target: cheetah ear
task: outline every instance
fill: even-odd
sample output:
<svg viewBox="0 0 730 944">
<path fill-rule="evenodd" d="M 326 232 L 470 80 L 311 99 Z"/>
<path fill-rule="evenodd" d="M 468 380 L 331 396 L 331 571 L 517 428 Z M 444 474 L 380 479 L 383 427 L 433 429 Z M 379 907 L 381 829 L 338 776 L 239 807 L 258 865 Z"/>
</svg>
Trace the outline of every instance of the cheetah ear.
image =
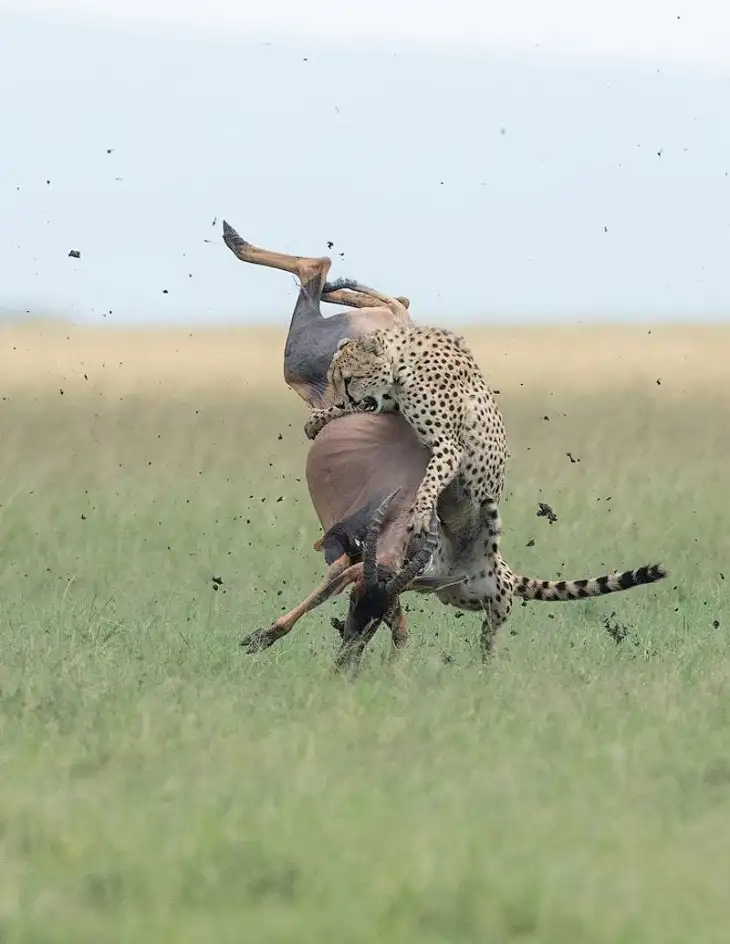
<svg viewBox="0 0 730 944">
<path fill-rule="evenodd" d="M 366 334 L 359 339 L 360 347 L 363 353 L 377 355 L 382 352 L 382 343 L 379 337 L 373 334 Z"/>
<path fill-rule="evenodd" d="M 353 339 L 348 337 L 344 337 L 338 341 L 337 345 L 335 350 L 338 351 L 351 342 Z"/>
</svg>

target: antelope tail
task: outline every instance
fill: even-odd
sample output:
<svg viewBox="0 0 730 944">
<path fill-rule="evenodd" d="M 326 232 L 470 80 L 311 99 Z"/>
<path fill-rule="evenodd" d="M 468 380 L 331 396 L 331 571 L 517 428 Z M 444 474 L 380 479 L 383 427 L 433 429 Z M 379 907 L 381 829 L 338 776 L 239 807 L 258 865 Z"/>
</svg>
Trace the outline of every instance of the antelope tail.
<svg viewBox="0 0 730 944">
<path fill-rule="evenodd" d="M 568 601 L 588 598 L 630 589 L 637 586 L 655 582 L 667 576 L 667 569 L 658 563 L 619 573 L 584 579 L 552 581 L 535 579 L 515 574 L 514 595 L 526 600 L 551 601 Z"/>
</svg>

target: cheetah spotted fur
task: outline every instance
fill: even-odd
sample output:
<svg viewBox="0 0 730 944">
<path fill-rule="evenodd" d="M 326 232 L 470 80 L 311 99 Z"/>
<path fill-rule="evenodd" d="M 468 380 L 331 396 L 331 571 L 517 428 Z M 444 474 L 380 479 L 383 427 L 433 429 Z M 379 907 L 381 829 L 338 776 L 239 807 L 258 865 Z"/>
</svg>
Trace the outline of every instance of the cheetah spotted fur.
<svg viewBox="0 0 730 944">
<path fill-rule="evenodd" d="M 334 407 L 312 411 L 304 433 L 312 440 L 329 421 L 348 412 L 371 412 L 400 411 L 419 440 L 432 454 L 411 510 L 410 530 L 428 532 L 441 492 L 457 478 L 463 498 L 482 521 L 489 524 L 493 553 L 497 553 L 501 528 L 498 504 L 502 495 L 507 454 L 506 436 L 501 411 L 472 354 L 462 337 L 445 329 L 433 327 L 385 328 L 356 339 L 341 340 L 327 372 L 336 402 Z"/>
</svg>

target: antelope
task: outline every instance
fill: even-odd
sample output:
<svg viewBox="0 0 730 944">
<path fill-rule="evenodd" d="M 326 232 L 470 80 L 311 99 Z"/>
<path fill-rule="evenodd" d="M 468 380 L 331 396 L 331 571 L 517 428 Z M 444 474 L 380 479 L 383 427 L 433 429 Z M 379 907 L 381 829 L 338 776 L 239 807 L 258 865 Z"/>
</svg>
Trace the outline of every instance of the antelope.
<svg viewBox="0 0 730 944">
<path fill-rule="evenodd" d="M 398 598 L 407 590 L 435 594 L 442 603 L 473 611 L 482 605 L 464 595 L 460 586 L 483 567 L 475 524 L 460 498 L 458 479 L 442 493 L 428 534 L 423 537 L 408 533 L 408 512 L 431 457 L 407 422 L 398 413 L 354 413 L 343 416 L 325 426 L 311 444 L 306 463 L 306 479 L 311 500 L 324 532 L 313 548 L 323 553 L 328 569 L 323 581 L 302 601 L 267 628 L 252 632 L 240 642 L 248 654 L 265 649 L 287 635 L 302 616 L 350 587 L 350 604 L 345 622 L 335 621 L 342 641 L 334 663 L 339 670 L 359 669 L 363 652 L 383 621 L 391 629 L 391 659 L 406 645 L 409 630 Z M 407 297 L 391 297 L 351 279 L 326 282 L 332 260 L 283 254 L 252 246 L 224 220 L 223 241 L 239 260 L 278 269 L 297 275 L 300 286 L 284 349 L 284 381 L 311 407 L 323 408 L 332 404 L 332 392 L 327 385 L 327 369 L 341 338 L 357 337 L 383 327 L 412 324 Z M 658 564 L 591 580 L 550 582 L 514 575 L 514 595 L 526 600 L 572 600 L 622 590 L 663 578 L 667 572 Z M 486 662 L 492 651 L 495 631 L 485 618 L 481 635 L 482 660 Z M 349 308 L 326 319 L 321 313 L 320 302 L 343 304 Z"/>
<path fill-rule="evenodd" d="M 439 526 L 436 521 L 421 547 L 407 547 L 407 514 L 429 457 L 406 422 L 398 415 L 370 416 L 363 414 L 344 417 L 322 432 L 310 448 L 305 471 L 311 499 L 325 534 L 313 547 L 323 552 L 328 568 L 324 581 L 291 611 L 278 618 L 270 627 L 247 635 L 240 643 L 249 653 L 265 649 L 289 633 L 299 618 L 353 584 L 348 618 L 340 628 L 342 646 L 336 665 L 358 664 L 363 651 L 384 618 L 391 628 L 393 653 L 407 644 L 407 623 L 398 602 L 399 595 L 424 566 L 438 538 Z M 329 257 L 310 258 L 270 251 L 249 244 L 224 219 L 222 240 L 239 260 L 295 274 L 300 286 L 284 348 L 284 382 L 310 406 L 324 408 L 333 402 L 326 378 L 328 366 L 341 338 L 356 337 L 387 326 L 411 325 L 408 297 L 391 297 L 348 278 L 332 283 L 326 281 L 332 263 Z M 345 305 L 350 309 L 326 318 L 321 313 L 320 302 Z"/>
</svg>

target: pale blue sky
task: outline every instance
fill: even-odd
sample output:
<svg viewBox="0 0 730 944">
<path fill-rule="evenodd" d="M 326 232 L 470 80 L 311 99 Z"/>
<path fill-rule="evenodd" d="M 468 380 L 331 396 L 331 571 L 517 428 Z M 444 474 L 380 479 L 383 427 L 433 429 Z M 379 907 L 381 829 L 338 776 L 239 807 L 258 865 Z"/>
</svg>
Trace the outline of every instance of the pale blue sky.
<svg viewBox="0 0 730 944">
<path fill-rule="evenodd" d="M 241 264 L 220 244 L 221 217 L 259 246 L 304 254 L 323 254 L 332 239 L 333 276 L 348 275 L 411 299 L 416 317 L 441 320 L 724 319 L 730 314 L 730 283 L 726 276 L 730 234 L 730 45 L 728 17 L 707 0 L 693 0 L 688 10 L 651 0 L 594 5 L 558 0 L 549 6 L 526 0 L 486 16 L 484 3 L 419 4 L 373 0 L 354 8 L 333 0 L 239 4 L 131 0 L 119 8 L 103 2 L 27 2 L 0 14 L 0 251 L 3 261 L 0 307 L 60 312 L 88 322 L 194 321 L 286 321 L 297 290 L 290 275 Z M 345 9 L 368 11 L 368 17 L 342 17 Z"/>
</svg>

